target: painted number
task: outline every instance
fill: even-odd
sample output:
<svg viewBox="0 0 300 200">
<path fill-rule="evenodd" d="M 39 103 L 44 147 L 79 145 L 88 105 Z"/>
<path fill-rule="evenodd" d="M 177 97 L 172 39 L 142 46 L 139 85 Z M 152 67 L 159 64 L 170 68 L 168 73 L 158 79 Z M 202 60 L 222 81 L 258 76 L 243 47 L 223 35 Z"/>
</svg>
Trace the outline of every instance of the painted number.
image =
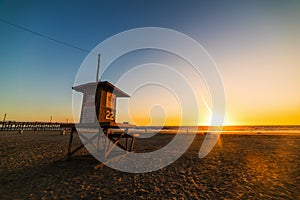
<svg viewBox="0 0 300 200">
<path fill-rule="evenodd" d="M 105 110 L 105 119 L 110 120 L 114 120 L 114 112 L 112 111 L 107 110 L 106 112 Z"/>
</svg>

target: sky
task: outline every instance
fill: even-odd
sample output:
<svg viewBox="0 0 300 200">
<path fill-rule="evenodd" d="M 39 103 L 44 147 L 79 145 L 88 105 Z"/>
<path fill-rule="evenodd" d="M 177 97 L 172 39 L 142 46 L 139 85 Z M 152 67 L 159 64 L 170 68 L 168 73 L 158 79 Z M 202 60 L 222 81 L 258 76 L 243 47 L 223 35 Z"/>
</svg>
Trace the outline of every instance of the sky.
<svg viewBox="0 0 300 200">
<path fill-rule="evenodd" d="M 226 108 L 225 125 L 237 125 L 300 124 L 300 26 L 300 1 L 175 1 L 74 1 L 42 1 L 0 0 L 0 118 L 6 115 L 6 120 L 29 121 L 48 121 L 52 115 L 52 121 L 72 121 L 72 91 L 78 70 L 90 51 L 103 41 L 116 34 L 133 28 L 150 27 L 161 27 L 178 31 L 192 38 L 204 47 L 218 68 L 221 76 L 226 97 Z M 132 91 L 132 86 L 128 80 L 120 87 L 131 95 L 131 99 L 118 101 L 117 114 L 119 121 L 129 121 L 140 125 L 159 124 L 176 125 L 179 121 L 180 109 L 170 91 L 144 86 L 142 93 Z M 101 78 L 115 83 L 114 75 L 123 70 L 121 57 L 118 63 Z M 201 113 L 197 123 L 201 125 L 208 125 L 210 117 L 208 108 L 201 105 L 198 111 Z M 79 47 L 74 48 L 34 34 L 3 22 L 2 20 L 23 27 L 34 32 Z M 146 58 L 149 52 L 139 52 L 128 55 L 122 60 L 129 65 L 136 59 Z M 143 68 L 149 71 L 148 77 L 156 77 L 159 73 L 153 65 Z M 208 89 L 199 86 L 207 100 L 208 107 L 213 106 L 210 102 Z M 189 119 L 183 117 L 183 124 L 189 125 Z M 195 105 L 184 99 L 183 105 Z M 169 57 L 162 54 L 154 58 Z M 186 109 L 192 111 L 194 107 L 190 106 Z"/>
</svg>

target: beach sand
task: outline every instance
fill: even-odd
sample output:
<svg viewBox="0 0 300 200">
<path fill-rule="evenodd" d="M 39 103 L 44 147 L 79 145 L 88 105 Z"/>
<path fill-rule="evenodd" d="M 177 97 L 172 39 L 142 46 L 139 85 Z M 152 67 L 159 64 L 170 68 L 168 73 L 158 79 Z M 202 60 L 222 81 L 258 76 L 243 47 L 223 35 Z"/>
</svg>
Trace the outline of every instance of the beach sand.
<svg viewBox="0 0 300 200">
<path fill-rule="evenodd" d="M 231 134 L 221 135 L 220 139 L 212 151 L 205 158 L 201 159 L 197 156 L 204 137 L 204 135 L 197 135 L 189 150 L 179 159 L 170 165 L 160 170 L 148 173 L 136 174 L 121 172 L 105 166 L 96 170 L 92 168 L 99 163 L 96 159 L 80 158 L 65 159 L 70 134 L 61 135 L 57 132 L 26 132 L 19 134 L 15 132 L 0 132 L 0 199 L 78 199 L 82 198 L 91 199 L 300 199 L 300 135 L 229 135 Z M 166 144 L 172 139 L 173 135 L 160 134 L 151 139 L 138 139 L 135 146 L 137 152 L 154 150 Z M 76 142 L 80 143 L 77 137 Z M 82 150 L 82 154 L 87 153 Z"/>
</svg>

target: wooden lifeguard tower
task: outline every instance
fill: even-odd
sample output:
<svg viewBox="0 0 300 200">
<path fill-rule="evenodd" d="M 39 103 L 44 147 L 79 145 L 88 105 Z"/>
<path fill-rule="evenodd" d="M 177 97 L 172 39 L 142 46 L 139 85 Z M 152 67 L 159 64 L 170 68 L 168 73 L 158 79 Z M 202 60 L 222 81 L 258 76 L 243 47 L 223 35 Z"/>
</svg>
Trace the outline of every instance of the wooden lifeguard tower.
<svg viewBox="0 0 300 200">
<path fill-rule="evenodd" d="M 96 82 L 88 83 L 72 87 L 73 90 L 83 93 L 83 98 L 80 119 L 80 124 L 71 124 L 71 129 L 69 145 L 68 150 L 68 157 L 69 157 L 84 147 L 87 143 L 91 143 L 91 141 L 97 137 L 99 138 L 100 132 L 104 133 L 105 137 L 105 141 L 104 148 L 105 158 L 109 155 L 112 150 L 117 146 L 124 150 L 129 152 L 133 150 L 134 140 L 136 135 L 130 135 L 127 131 L 131 128 L 135 128 L 135 125 L 131 125 L 127 123 L 118 123 L 115 121 L 116 113 L 116 102 L 117 98 L 123 97 L 128 98 L 130 96 L 109 82 L 107 81 L 102 81 L 98 82 L 98 76 L 100 57 L 98 57 L 98 67 L 97 71 Z M 82 135 L 79 136 L 86 138 L 86 142 L 77 147 L 72 149 L 73 135 L 77 131 L 76 128 L 92 129 L 96 128 L 100 130 L 93 136 L 88 139 Z M 122 142 L 121 140 L 126 140 Z M 99 143 L 96 145 L 100 145 Z"/>
<path fill-rule="evenodd" d="M 121 97 L 130 97 L 130 96 L 109 82 L 104 80 L 103 82 L 89 83 L 73 87 L 72 89 L 79 92 L 83 93 L 83 100 L 81 112 L 80 122 L 81 124 L 92 123 L 96 123 L 97 121 L 102 125 L 115 125 L 116 107 L 116 98 Z M 95 113 L 93 112 L 97 112 L 96 113 L 97 118 L 94 117 Z"/>
</svg>

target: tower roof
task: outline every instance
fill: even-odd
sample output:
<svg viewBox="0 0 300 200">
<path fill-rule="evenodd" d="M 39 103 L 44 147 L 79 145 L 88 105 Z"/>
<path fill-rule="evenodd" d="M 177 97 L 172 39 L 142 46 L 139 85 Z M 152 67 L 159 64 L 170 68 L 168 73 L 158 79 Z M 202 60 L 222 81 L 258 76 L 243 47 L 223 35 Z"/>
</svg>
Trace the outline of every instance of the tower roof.
<svg viewBox="0 0 300 200">
<path fill-rule="evenodd" d="M 107 81 L 100 81 L 102 82 L 98 82 L 98 84 L 95 82 L 88 83 L 72 87 L 73 90 L 84 93 L 91 92 L 95 92 L 96 86 L 97 84 L 97 90 L 102 88 L 106 90 L 114 93 L 118 97 L 130 97 L 129 95 L 109 82 Z"/>
</svg>

